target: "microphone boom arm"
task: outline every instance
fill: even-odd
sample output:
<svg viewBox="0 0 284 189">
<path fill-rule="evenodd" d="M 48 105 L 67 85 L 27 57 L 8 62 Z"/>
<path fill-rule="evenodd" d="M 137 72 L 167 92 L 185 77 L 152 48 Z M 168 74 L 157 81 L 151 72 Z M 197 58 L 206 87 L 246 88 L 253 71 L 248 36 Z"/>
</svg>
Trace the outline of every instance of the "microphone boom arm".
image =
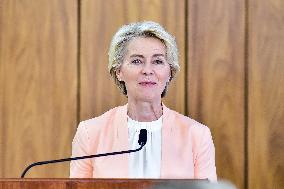
<svg viewBox="0 0 284 189">
<path fill-rule="evenodd" d="M 134 150 L 121 151 L 117 152 L 113 152 L 102 154 L 98 154 L 85 156 L 81 156 L 68 158 L 54 160 L 44 161 L 36 162 L 31 164 L 27 167 L 26 168 L 21 175 L 21 179 L 22 177 L 23 179 L 28 170 L 35 166 L 47 164 L 49 164 L 63 162 L 76 160 L 85 159 L 97 157 L 100 157 L 112 155 L 117 155 L 121 154 L 137 152 L 137 151 L 141 150 L 146 143 L 142 143 L 139 145 L 141 145 L 140 147 Z"/>
</svg>

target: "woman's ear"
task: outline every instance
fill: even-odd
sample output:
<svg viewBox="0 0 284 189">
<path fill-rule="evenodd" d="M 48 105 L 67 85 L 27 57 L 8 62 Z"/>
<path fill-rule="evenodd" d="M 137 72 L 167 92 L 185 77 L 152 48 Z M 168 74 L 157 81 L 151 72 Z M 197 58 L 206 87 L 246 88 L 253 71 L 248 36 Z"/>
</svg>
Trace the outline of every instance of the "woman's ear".
<svg viewBox="0 0 284 189">
<path fill-rule="evenodd" d="M 171 69 L 170 74 L 168 80 L 168 84 L 172 79 L 172 71 Z"/>
<path fill-rule="evenodd" d="M 169 81 L 170 82 L 173 78 L 173 70 L 171 68 L 169 78 L 168 82 Z"/>
<path fill-rule="evenodd" d="M 121 69 L 119 67 L 116 71 L 116 76 L 118 80 L 118 81 L 122 81 L 122 76 Z"/>
</svg>

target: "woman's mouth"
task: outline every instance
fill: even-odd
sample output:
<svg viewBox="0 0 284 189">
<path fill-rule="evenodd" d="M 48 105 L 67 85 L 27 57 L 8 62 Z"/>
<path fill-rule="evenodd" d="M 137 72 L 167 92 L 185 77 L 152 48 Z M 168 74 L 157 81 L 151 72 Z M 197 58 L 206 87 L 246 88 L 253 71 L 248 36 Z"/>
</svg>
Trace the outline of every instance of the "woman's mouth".
<svg viewBox="0 0 284 189">
<path fill-rule="evenodd" d="M 148 81 L 144 81 L 146 82 L 139 82 L 139 85 L 146 87 L 151 87 L 157 84 L 155 83 L 157 82 Z"/>
</svg>

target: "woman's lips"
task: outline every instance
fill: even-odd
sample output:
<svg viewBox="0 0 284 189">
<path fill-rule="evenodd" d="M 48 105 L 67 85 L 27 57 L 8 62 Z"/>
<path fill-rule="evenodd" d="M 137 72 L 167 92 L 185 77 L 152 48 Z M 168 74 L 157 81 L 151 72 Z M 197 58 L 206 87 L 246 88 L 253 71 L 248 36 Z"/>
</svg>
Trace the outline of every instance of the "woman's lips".
<svg viewBox="0 0 284 189">
<path fill-rule="evenodd" d="M 140 85 L 148 87 L 146 86 L 152 86 L 156 85 L 156 82 L 146 81 L 148 82 L 139 82 L 139 86 Z"/>
</svg>

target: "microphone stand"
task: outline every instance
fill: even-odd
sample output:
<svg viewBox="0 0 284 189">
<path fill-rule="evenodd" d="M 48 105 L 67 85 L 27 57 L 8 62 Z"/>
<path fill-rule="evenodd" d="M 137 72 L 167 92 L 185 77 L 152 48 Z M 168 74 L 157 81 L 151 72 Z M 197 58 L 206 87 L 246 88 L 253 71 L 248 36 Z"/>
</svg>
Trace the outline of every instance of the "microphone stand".
<svg viewBox="0 0 284 189">
<path fill-rule="evenodd" d="M 112 155 L 116 155 L 120 154 L 131 153 L 136 152 L 142 149 L 142 147 L 147 143 L 142 143 L 140 147 L 134 150 L 121 151 L 117 152 L 113 152 L 101 154 L 97 154 L 93 155 L 83 156 L 68 158 L 54 160 L 44 161 L 36 162 L 31 164 L 27 167 L 26 168 L 21 175 L 21 178 L 24 178 L 25 175 L 28 170 L 35 166 L 47 164 L 57 163 L 62 162 L 70 161 L 84 159 L 92 158 L 96 157 L 100 157 Z"/>
</svg>

